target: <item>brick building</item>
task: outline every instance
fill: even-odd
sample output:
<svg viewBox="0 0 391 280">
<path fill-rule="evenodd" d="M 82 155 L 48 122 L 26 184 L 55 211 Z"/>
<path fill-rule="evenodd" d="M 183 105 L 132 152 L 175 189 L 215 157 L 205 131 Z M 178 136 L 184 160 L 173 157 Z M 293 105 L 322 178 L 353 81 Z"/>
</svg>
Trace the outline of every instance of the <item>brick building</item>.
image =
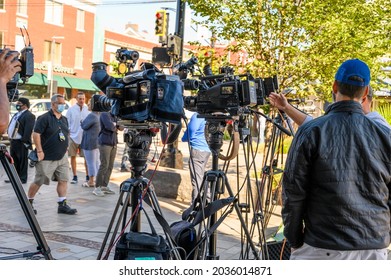
<svg viewBox="0 0 391 280">
<path fill-rule="evenodd" d="M 0 48 L 6 47 L 20 51 L 26 45 L 31 44 L 34 50 L 34 76 L 30 78 L 27 84 L 18 88 L 27 91 L 26 95 L 39 98 L 49 98 L 49 90 L 52 85 L 52 92 L 64 93 L 69 100 L 80 90 L 92 93 L 98 90 L 90 80 L 94 38 L 95 14 L 97 1 L 89 1 L 15 0 L 0 1 Z"/>
</svg>

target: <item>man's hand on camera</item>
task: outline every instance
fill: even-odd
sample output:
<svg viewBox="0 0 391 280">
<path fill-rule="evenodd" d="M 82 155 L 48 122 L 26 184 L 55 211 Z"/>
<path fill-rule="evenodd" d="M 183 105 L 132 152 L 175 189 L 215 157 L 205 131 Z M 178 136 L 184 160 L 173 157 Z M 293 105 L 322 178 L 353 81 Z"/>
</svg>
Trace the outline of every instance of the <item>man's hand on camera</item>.
<svg viewBox="0 0 391 280">
<path fill-rule="evenodd" d="M 8 54 L 10 50 L 8 49 L 4 49 L 0 54 L 0 81 L 7 83 L 11 80 L 16 73 L 21 71 L 21 62 L 17 59 L 15 59 L 19 56 L 19 52 L 12 52 L 11 54 L 7 55 Z"/>
<path fill-rule="evenodd" d="M 289 103 L 288 102 L 285 96 L 282 94 L 271 92 L 269 96 L 269 98 L 270 104 L 280 110 L 284 111 L 287 107 Z"/>
</svg>

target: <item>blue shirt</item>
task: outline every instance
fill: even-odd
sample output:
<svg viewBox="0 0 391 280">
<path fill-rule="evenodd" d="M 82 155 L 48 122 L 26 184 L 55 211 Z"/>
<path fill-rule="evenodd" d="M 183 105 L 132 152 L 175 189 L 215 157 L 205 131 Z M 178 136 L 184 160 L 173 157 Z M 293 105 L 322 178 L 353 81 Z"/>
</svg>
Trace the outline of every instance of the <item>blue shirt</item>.
<svg viewBox="0 0 391 280">
<path fill-rule="evenodd" d="M 194 113 L 191 118 L 188 124 L 188 126 L 182 138 L 183 143 L 184 142 L 189 142 L 191 147 L 198 150 L 211 152 L 205 138 L 204 129 L 205 131 L 205 126 L 206 122 L 204 118 L 198 118 L 198 113 Z"/>
</svg>

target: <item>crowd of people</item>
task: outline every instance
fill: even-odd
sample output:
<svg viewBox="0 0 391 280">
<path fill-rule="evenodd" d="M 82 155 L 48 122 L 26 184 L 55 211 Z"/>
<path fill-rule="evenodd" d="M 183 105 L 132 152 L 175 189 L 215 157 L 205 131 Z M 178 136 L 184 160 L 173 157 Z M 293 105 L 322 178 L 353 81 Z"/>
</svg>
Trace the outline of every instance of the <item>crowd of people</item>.
<svg viewBox="0 0 391 280">
<path fill-rule="evenodd" d="M 349 59 L 342 63 L 336 72 L 332 87 L 333 103 L 327 107 L 324 116 L 314 118 L 293 107 L 282 93 L 271 93 L 269 97 L 270 105 L 285 113 L 299 125 L 288 153 L 282 180 L 282 216 L 285 237 L 291 249 L 291 260 L 308 259 L 387 259 L 387 249 L 390 244 L 391 222 L 391 127 L 380 114 L 371 110 L 373 91 L 370 85 L 371 77 L 370 70 L 366 63 L 358 59 Z M 84 155 L 87 179 L 81 186 L 93 189 L 92 193 L 97 196 L 116 193 L 108 186 L 118 145 L 118 131 L 125 129 L 117 124 L 118 119 L 109 112 L 100 113 L 92 112 L 85 102 L 85 95 L 80 92 L 77 96 L 77 103 L 70 108 L 65 118 L 62 114 L 65 102 L 63 95 L 55 94 L 51 97 L 51 110 L 36 119 L 29 111 L 29 99 L 21 97 L 16 103 L 17 112 L 10 121 L 6 83 L 21 69 L 20 61 L 14 59 L 17 54 L 6 55 L 9 50 L 5 49 L 0 54 L 0 133 L 7 131 L 10 138 L 10 153 L 14 160 L 15 166 L 22 183 L 27 183 L 27 154 L 34 143 L 38 157 L 33 181 L 29 187 L 27 195 L 32 206 L 36 194 L 43 184 L 47 185 L 52 181 L 57 181 L 58 213 L 74 215 L 78 212 L 67 203 L 67 190 L 70 179 L 69 168 L 72 172 L 71 183 L 77 183 L 76 155 Z M 190 154 L 189 166 L 194 198 L 202 187 L 202 178 L 211 153 L 204 136 L 205 120 L 194 114 L 181 141 L 189 142 Z"/>
</svg>

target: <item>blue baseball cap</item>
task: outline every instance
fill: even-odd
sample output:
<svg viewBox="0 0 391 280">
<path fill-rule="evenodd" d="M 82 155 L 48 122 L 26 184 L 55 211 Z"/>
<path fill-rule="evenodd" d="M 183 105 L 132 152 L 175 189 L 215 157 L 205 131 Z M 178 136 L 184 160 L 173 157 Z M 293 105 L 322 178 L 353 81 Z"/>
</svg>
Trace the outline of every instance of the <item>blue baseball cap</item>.
<svg viewBox="0 0 391 280">
<path fill-rule="evenodd" d="M 365 86 L 369 85 L 370 79 L 370 72 L 369 68 L 366 63 L 358 59 L 350 59 L 352 60 L 347 60 L 341 64 L 335 76 L 335 80 L 342 83 L 351 85 L 364 87 Z M 359 81 L 351 79 L 349 79 L 353 76 L 356 76 L 362 79 L 364 81 Z"/>
</svg>

